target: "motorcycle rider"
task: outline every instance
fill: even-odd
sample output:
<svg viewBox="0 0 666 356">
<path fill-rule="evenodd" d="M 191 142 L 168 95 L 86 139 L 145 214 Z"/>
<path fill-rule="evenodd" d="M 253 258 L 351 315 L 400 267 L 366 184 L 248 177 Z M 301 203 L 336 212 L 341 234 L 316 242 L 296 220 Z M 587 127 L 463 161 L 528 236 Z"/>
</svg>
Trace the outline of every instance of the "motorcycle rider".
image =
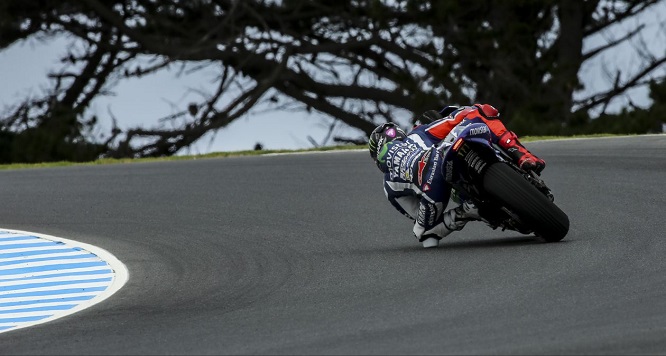
<svg viewBox="0 0 666 356">
<path fill-rule="evenodd" d="M 441 239 L 454 231 L 461 230 L 469 220 L 481 220 L 476 207 L 470 202 L 457 200 L 460 205 L 443 213 L 450 199 L 452 187 L 445 180 L 445 173 L 442 168 L 443 160 L 440 153 L 453 143 L 454 135 L 449 135 L 456 126 L 472 123 L 485 123 L 490 129 L 493 143 L 502 148 L 522 169 L 535 171 L 539 174 L 545 167 L 545 162 L 528 151 L 519 141 L 515 133 L 508 130 L 500 120 L 498 110 L 489 104 L 475 104 L 471 106 L 448 106 L 441 110 L 433 123 L 415 126 L 408 135 L 395 123 L 389 122 L 379 125 L 369 136 L 369 151 L 378 168 L 384 173 L 384 191 L 389 201 L 398 211 L 414 221 L 413 233 L 424 248 L 437 247 Z M 423 115 L 427 118 L 432 116 L 432 111 Z"/>
</svg>

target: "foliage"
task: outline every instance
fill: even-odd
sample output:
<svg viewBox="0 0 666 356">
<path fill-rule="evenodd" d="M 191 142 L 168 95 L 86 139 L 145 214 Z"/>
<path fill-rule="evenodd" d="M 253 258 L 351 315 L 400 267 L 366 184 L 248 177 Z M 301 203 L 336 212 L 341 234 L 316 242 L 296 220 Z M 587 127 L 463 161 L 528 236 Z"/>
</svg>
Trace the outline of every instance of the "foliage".
<svg viewBox="0 0 666 356">
<path fill-rule="evenodd" d="M 521 134 L 548 134 L 572 131 L 588 121 L 587 111 L 600 107 L 632 87 L 641 85 L 666 63 L 666 56 L 643 51 L 644 63 L 634 72 L 617 74 L 615 87 L 575 102 L 573 94 L 584 86 L 577 77 L 582 64 L 599 54 L 639 35 L 642 25 L 606 39 L 606 43 L 583 53 L 583 41 L 622 21 L 639 15 L 659 0 L 503 1 L 343 0 L 339 1 L 281 0 L 122 0 L 38 1 L 8 0 L 0 2 L 0 50 L 26 38 L 67 35 L 77 43 L 63 59 L 62 67 L 52 73 L 53 87 L 41 98 L 27 98 L 0 117 L 0 134 L 3 138 L 1 160 L 87 160 L 97 156 L 114 157 L 155 157 L 172 155 L 212 131 L 222 128 L 264 103 L 274 110 L 313 110 L 359 130 L 363 138 L 381 121 L 392 121 L 447 104 L 466 104 L 481 101 L 497 105 L 512 128 Z M 97 123 L 89 112 L 92 99 L 109 94 L 116 82 L 164 70 L 181 68 L 185 63 L 195 70 L 215 70 L 218 74 L 213 91 L 203 94 L 203 99 L 162 120 L 155 127 L 114 128 L 104 141 L 95 140 L 90 134 Z M 341 138 L 341 142 L 357 142 L 363 139 Z"/>
<path fill-rule="evenodd" d="M 650 88 L 650 97 L 653 102 L 649 108 L 645 109 L 624 110 L 618 114 L 604 114 L 595 119 L 589 121 L 588 125 L 583 126 L 578 132 L 585 133 L 610 133 L 614 134 L 627 133 L 641 134 L 642 133 L 662 133 L 662 124 L 666 124 L 666 80 L 659 83 L 652 81 L 649 86 Z"/>
</svg>

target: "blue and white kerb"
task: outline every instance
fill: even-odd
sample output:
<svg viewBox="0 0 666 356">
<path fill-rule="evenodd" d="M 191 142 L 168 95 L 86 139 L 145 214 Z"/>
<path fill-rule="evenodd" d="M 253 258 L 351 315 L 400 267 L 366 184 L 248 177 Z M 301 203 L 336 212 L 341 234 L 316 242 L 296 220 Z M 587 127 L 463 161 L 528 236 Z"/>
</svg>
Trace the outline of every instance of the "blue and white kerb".
<svg viewBox="0 0 666 356">
<path fill-rule="evenodd" d="M 128 276 L 126 267 L 112 255 L 103 249 L 90 245 L 57 237 L 29 232 L 0 229 L 0 333 L 46 322 L 74 313 L 100 302 L 119 290 L 127 280 Z"/>
</svg>

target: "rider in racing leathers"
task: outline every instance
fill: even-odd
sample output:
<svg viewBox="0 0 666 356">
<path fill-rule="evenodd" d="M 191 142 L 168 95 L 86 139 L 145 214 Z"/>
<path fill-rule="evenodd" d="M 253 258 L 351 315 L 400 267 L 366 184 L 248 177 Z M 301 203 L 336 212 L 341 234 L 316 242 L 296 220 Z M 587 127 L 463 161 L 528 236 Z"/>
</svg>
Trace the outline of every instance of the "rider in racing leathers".
<svg viewBox="0 0 666 356">
<path fill-rule="evenodd" d="M 519 142 L 515 133 L 508 131 L 499 119 L 499 112 L 493 106 L 486 104 L 476 104 L 472 106 L 455 107 L 449 106 L 438 112 L 444 117 L 426 125 L 417 126 L 408 134 L 391 122 L 380 125 L 371 134 L 369 140 L 370 155 L 384 175 L 384 190 L 389 201 L 398 211 L 415 221 L 413 233 L 425 248 L 438 246 L 441 239 L 454 231 L 461 230 L 468 221 L 481 219 L 475 206 L 470 202 L 463 202 L 457 207 L 444 212 L 450 198 L 452 187 L 445 180 L 445 173 L 441 166 L 443 159 L 437 151 L 437 145 L 451 145 L 449 134 L 458 124 L 485 123 L 491 130 L 492 141 L 504 150 L 521 168 L 534 170 L 539 174 L 545 167 L 545 162 L 532 154 Z"/>
</svg>

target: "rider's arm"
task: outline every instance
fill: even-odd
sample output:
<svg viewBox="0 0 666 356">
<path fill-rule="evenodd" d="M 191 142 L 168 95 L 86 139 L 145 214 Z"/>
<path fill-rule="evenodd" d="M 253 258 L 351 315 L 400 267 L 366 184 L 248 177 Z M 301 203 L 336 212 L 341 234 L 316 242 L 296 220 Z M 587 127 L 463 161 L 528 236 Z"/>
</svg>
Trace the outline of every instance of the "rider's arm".
<svg viewBox="0 0 666 356">
<path fill-rule="evenodd" d="M 449 234 L 452 230 L 447 228 L 440 217 L 445 207 L 445 204 L 436 202 L 425 194 L 421 194 L 420 197 L 414 194 L 413 186 L 409 183 L 393 182 L 387 179 L 384 184 L 384 188 L 387 198 L 398 211 L 409 218 L 414 221 L 413 233 L 419 241 L 431 236 L 435 235 L 441 238 Z"/>
<path fill-rule="evenodd" d="M 413 229 L 413 233 L 420 242 L 427 238 L 436 236 L 439 239 L 443 238 L 452 231 L 446 227 L 442 220 L 442 213 L 446 205 L 446 204 L 440 202 L 436 202 L 425 194 L 423 194 L 419 200 L 417 211 L 417 217 Z"/>
<path fill-rule="evenodd" d="M 412 190 L 408 189 L 410 185 L 409 183 L 405 183 L 393 182 L 388 179 L 385 179 L 384 188 L 385 195 L 394 208 L 407 217 L 414 221 L 416 220 L 419 206 L 419 198 L 415 195 L 414 195 Z"/>
</svg>

